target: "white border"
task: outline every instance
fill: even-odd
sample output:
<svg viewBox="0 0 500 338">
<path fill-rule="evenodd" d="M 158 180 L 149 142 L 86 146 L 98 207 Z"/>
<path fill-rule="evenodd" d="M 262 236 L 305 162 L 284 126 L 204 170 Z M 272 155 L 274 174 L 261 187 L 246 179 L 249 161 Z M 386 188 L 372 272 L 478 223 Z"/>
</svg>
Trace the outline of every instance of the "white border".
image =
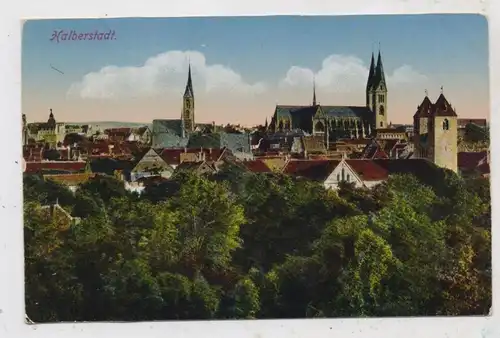
<svg viewBox="0 0 500 338">
<path fill-rule="evenodd" d="M 420 318 L 345 320 L 334 319 L 310 320 L 230 321 L 222 322 L 171 322 L 112 324 L 99 323 L 89 324 L 50 324 L 29 326 L 24 323 L 23 240 L 21 213 L 22 208 L 21 181 L 21 165 L 20 70 L 21 34 L 20 23 L 22 18 L 45 18 L 191 16 L 206 16 L 294 14 L 322 15 L 337 14 L 389 14 L 450 13 L 480 13 L 488 15 L 490 32 L 490 70 L 491 130 L 500 125 L 498 119 L 500 96 L 494 94 L 500 92 L 499 66 L 495 61 L 499 60 L 500 20 L 500 1 L 470 0 L 439 1 L 419 0 L 369 0 L 330 1 L 314 0 L 254 0 L 250 1 L 234 0 L 156 0 L 152 1 L 90 0 L 69 3 L 63 0 L 18 0 L 4 5 L 0 13 L 0 115 L 2 120 L 0 136 L 0 180 L 0 337 L 66 337 L 70 335 L 76 337 L 185 337 L 330 337 L 334 336 L 357 337 L 500 337 L 500 316 L 478 318 Z M 495 207 L 500 184 L 497 174 L 493 172 L 492 182 L 493 224 L 499 219 Z M 498 250 L 498 236 L 493 236 L 493 257 L 500 257 Z M 492 170 L 496 172 L 497 146 L 492 151 Z M 492 133 L 492 144 L 500 144 L 500 134 Z M 494 285 L 498 284 L 498 270 L 494 267 Z M 494 292 L 494 304 L 498 306 L 499 296 Z"/>
</svg>

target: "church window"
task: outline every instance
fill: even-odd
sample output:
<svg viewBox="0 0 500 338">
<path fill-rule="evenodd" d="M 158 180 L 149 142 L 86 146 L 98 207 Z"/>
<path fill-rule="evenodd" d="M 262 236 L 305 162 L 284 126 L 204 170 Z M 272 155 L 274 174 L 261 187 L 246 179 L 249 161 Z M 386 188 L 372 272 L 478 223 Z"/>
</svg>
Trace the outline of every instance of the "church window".
<svg viewBox="0 0 500 338">
<path fill-rule="evenodd" d="M 380 122 L 380 127 L 383 127 L 383 121 Z"/>
<path fill-rule="evenodd" d="M 449 120 L 447 119 L 446 118 L 443 122 L 443 130 L 449 130 Z"/>
<path fill-rule="evenodd" d="M 342 182 L 343 181 L 345 180 L 345 171 L 343 167 L 341 172 L 342 176 L 341 174 L 342 178 Z"/>
<path fill-rule="evenodd" d="M 340 174 L 337 174 L 337 181 L 340 181 Z"/>
<path fill-rule="evenodd" d="M 383 94 L 379 94 L 378 96 L 378 100 L 380 103 L 384 103 L 385 96 Z"/>
<path fill-rule="evenodd" d="M 186 108 L 188 108 L 189 110 L 190 106 L 190 100 L 186 100 Z"/>
<path fill-rule="evenodd" d="M 323 123 L 319 122 L 318 121 L 315 125 L 315 128 L 314 128 L 316 132 L 324 132 L 324 127 Z"/>
<path fill-rule="evenodd" d="M 350 182 L 350 174 L 347 174 L 347 182 Z"/>
<path fill-rule="evenodd" d="M 379 115 L 383 115 L 385 114 L 385 110 L 383 105 L 382 104 L 379 108 Z"/>
</svg>

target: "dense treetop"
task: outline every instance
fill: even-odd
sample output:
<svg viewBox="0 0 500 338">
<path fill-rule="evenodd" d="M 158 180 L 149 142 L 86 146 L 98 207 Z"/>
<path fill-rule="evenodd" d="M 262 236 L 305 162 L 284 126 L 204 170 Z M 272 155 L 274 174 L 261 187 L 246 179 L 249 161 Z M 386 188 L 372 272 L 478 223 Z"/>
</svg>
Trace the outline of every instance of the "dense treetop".
<svg viewBox="0 0 500 338">
<path fill-rule="evenodd" d="M 395 176 L 372 190 L 358 189 L 344 183 L 338 192 L 325 190 L 320 184 L 276 174 L 256 174 L 229 167 L 215 175 L 203 177 L 188 173 L 179 173 L 166 183 L 148 188 L 142 196 L 126 192 L 122 183 L 110 177 L 96 177 L 72 193 L 64 187 L 36 176 L 25 176 L 24 187 L 26 297 L 27 313 L 34 322 L 195 319 L 342 317 L 488 314 L 491 304 L 491 216 L 489 180 L 482 178 L 463 179 L 444 171 L 424 182 L 412 176 Z M 65 225 L 60 218 L 49 217 L 42 206 L 57 201 L 67 211 L 82 221 Z"/>
</svg>

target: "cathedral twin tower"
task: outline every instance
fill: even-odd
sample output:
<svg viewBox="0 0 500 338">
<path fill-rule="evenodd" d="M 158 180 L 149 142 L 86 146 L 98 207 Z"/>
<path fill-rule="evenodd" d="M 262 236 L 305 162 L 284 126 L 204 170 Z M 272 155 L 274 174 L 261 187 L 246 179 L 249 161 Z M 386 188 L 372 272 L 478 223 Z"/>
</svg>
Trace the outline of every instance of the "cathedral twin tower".
<svg viewBox="0 0 500 338">
<path fill-rule="evenodd" d="M 380 52 L 379 50 L 378 57 L 376 65 L 373 52 L 372 54 L 371 61 L 367 83 L 366 90 L 366 105 L 374 113 L 374 119 L 375 129 L 382 129 L 387 128 L 387 89 L 384 71 Z"/>
</svg>

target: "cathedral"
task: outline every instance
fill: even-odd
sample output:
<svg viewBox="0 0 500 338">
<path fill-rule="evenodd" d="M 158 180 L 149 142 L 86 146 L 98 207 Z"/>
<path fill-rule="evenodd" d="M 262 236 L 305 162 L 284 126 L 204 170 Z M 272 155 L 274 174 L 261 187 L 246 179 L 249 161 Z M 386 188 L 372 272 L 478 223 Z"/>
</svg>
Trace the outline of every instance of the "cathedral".
<svg viewBox="0 0 500 338">
<path fill-rule="evenodd" d="M 377 130 L 387 128 L 387 88 L 380 50 L 376 64 L 373 52 L 372 54 L 366 89 L 366 104 L 362 106 L 329 106 L 317 104 L 315 86 L 313 88 L 313 99 L 311 105 L 298 106 L 284 105 L 277 105 L 268 128 L 271 132 L 282 132 L 300 130 L 313 135 L 324 136 L 327 142 L 350 138 L 368 138 L 374 136 Z"/>
<path fill-rule="evenodd" d="M 442 92 L 434 104 L 431 102 L 427 95 L 426 95 L 413 117 L 414 121 L 414 158 L 425 158 L 439 166 L 457 172 L 457 145 L 458 137 L 457 114 Z"/>
</svg>

